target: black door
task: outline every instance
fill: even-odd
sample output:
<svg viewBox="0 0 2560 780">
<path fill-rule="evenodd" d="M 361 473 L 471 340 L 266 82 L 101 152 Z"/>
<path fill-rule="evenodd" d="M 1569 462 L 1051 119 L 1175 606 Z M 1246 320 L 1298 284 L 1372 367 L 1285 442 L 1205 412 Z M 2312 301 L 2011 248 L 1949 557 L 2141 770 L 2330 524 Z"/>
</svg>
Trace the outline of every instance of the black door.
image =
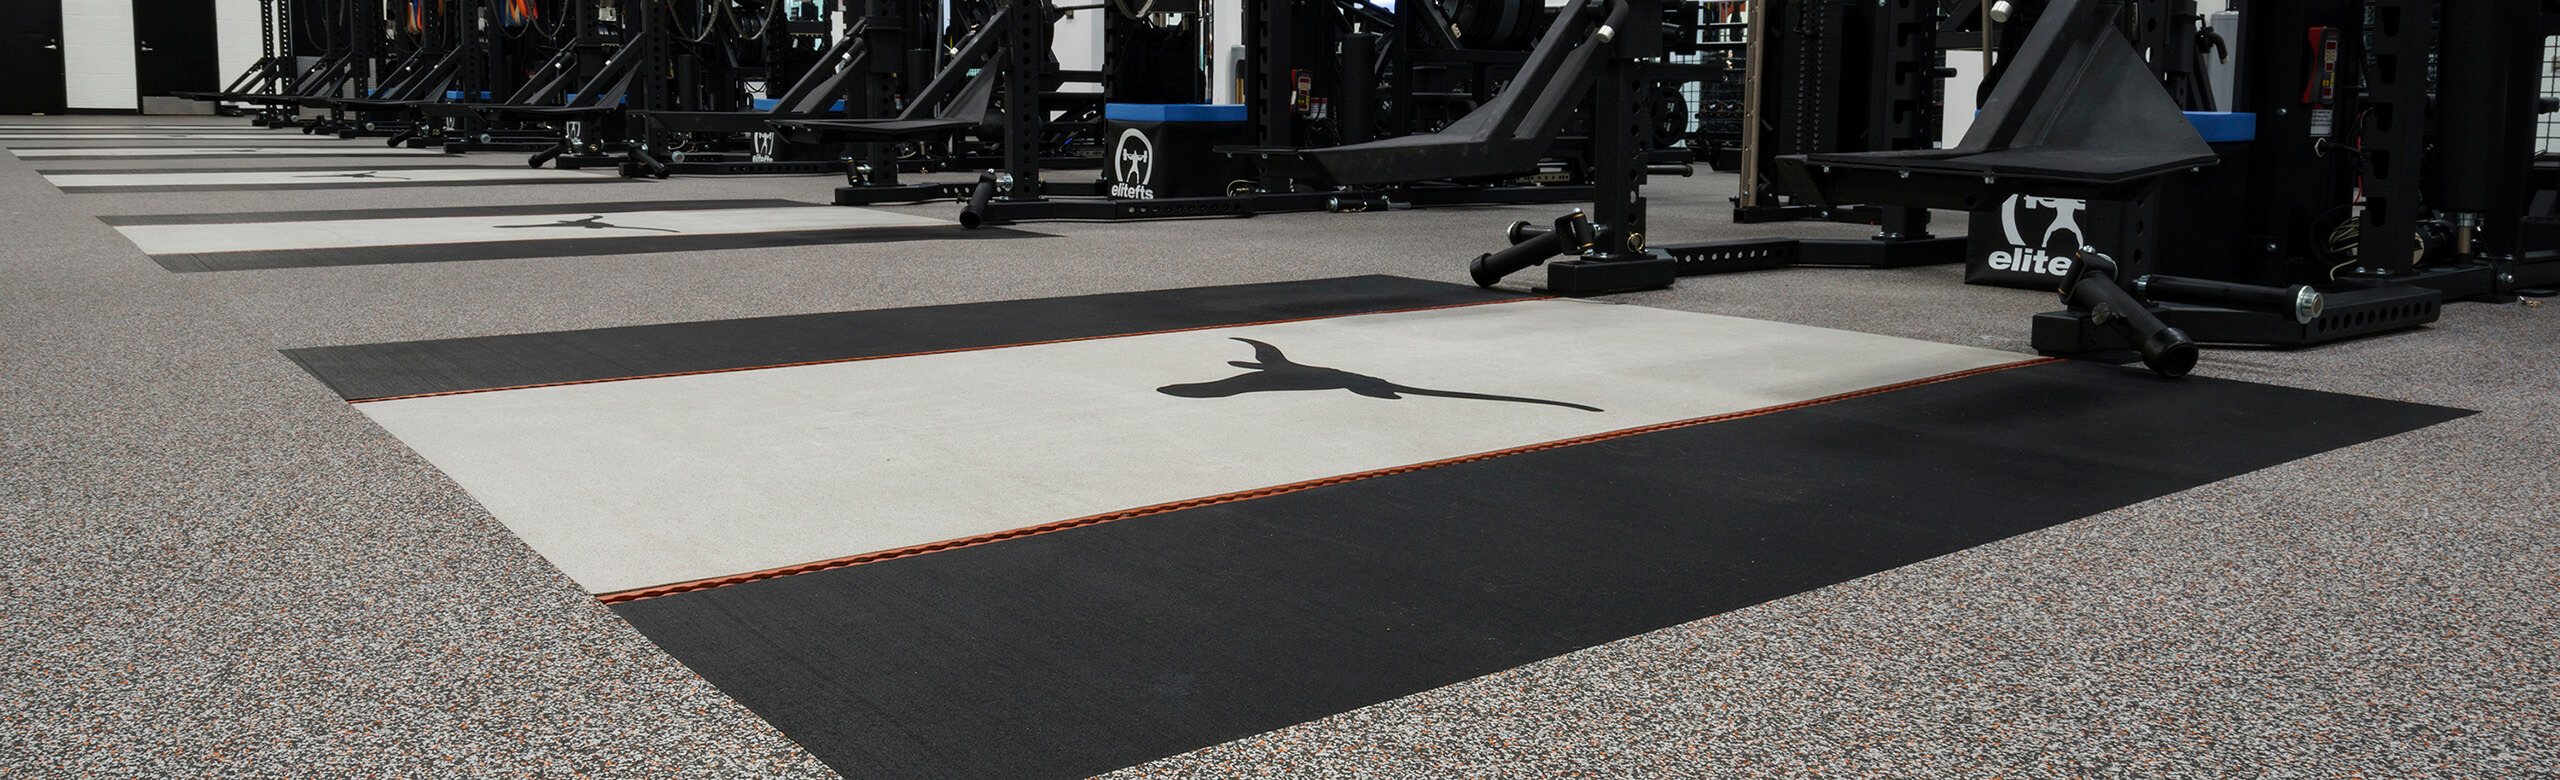
<svg viewBox="0 0 2560 780">
<path fill-rule="evenodd" d="M 145 96 L 168 96 L 180 91 L 212 91 L 220 88 L 226 74 L 219 74 L 215 32 L 214 0 L 133 0 L 138 95 Z"/>
<path fill-rule="evenodd" d="M 0 75 L 0 114 L 60 113 L 65 110 L 65 73 L 63 61 L 60 7 L 58 0 L 0 0 Z"/>
</svg>

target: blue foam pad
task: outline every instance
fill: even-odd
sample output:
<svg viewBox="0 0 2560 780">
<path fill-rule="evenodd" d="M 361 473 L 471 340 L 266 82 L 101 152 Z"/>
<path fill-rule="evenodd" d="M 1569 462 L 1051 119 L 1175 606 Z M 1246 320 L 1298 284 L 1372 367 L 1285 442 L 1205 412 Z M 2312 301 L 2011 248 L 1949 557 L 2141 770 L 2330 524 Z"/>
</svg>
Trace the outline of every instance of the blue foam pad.
<svg viewBox="0 0 2560 780">
<path fill-rule="evenodd" d="M 1105 120 L 1137 122 L 1189 123 L 1239 123 L 1247 120 L 1247 108 L 1241 105 L 1185 104 L 1145 104 L 1107 103 L 1105 107 Z"/>
<path fill-rule="evenodd" d="M 2254 140 L 2256 123 L 2254 113 L 2212 112 L 2184 112 L 2189 120 L 2208 143 L 2246 142 Z"/>
<path fill-rule="evenodd" d="M 458 91 L 447 91 L 445 94 L 445 100 L 456 101 L 467 99 L 464 92 Z M 491 99 L 491 93 L 484 91 L 476 93 L 476 100 L 486 101 Z"/>
<path fill-rule="evenodd" d="M 2216 112 L 2190 112 L 2184 113 L 2206 142 L 2215 143 L 2245 142 L 2255 140 L 2255 113 Z"/>
</svg>

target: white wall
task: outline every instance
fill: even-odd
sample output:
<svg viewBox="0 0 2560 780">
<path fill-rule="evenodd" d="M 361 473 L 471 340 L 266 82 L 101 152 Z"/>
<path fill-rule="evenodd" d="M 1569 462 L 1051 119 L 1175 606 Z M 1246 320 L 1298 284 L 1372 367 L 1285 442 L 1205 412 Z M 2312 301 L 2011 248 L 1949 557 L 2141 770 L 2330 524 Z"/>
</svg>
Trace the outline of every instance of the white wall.
<svg viewBox="0 0 2560 780">
<path fill-rule="evenodd" d="M 1980 85 L 1986 73 L 1985 57 L 1978 51 L 1951 51 L 1946 52 L 1946 64 L 1955 71 L 1955 75 L 1944 80 L 1943 130 L 1941 146 L 1954 147 L 1969 127 L 1978 107 L 1976 96 Z"/>
<path fill-rule="evenodd" d="M 1244 37 L 1246 6 L 1243 0 L 1210 0 L 1212 45 L 1210 49 L 1213 53 L 1211 69 L 1212 103 L 1235 104 L 1241 102 L 1234 81 L 1237 77 L 1237 57 L 1230 52 L 1249 45 Z"/>
<path fill-rule="evenodd" d="M 1104 15 L 1113 12 L 1103 9 L 1090 9 L 1070 12 L 1054 26 L 1052 47 L 1062 69 L 1096 71 L 1101 70 L 1104 38 L 1103 22 Z M 1061 92 L 1099 92 L 1099 84 L 1081 83 L 1070 83 L 1061 87 Z M 1072 5 L 1087 5 L 1080 2 Z"/>
<path fill-rule="evenodd" d="M 64 35 L 64 57 L 67 106 L 76 109 L 138 110 L 131 0 L 61 0 Z"/>
<path fill-rule="evenodd" d="M 2545 97 L 2560 98 L 2560 37 L 2545 38 L 2543 57 L 2546 63 L 2542 80 L 2541 94 Z M 2535 122 L 2539 140 L 2538 153 L 2560 153 L 2560 126 L 2555 126 L 2555 115 L 2542 115 Z"/>
<path fill-rule="evenodd" d="M 253 65 L 263 54 L 259 0 L 215 0 L 215 27 L 218 67 L 217 88 L 227 87 L 233 79 Z"/>
</svg>

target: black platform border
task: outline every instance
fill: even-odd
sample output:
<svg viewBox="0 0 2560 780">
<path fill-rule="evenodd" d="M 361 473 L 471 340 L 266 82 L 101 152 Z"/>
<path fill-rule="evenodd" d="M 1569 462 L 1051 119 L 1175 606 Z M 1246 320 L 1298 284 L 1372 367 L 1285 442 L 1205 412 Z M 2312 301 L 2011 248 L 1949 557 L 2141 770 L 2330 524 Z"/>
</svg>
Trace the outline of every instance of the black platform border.
<svg viewBox="0 0 2560 780">
<path fill-rule="evenodd" d="M 357 401 L 857 359 L 1448 306 L 1536 299 L 1541 296 L 1391 276 L 1373 276 L 1203 287 L 567 331 L 288 349 L 281 352 L 348 401 Z"/>
<path fill-rule="evenodd" d="M 1073 780 L 1281 728 L 1922 561 L 2308 456 L 2468 415 L 2462 410 L 2206 378 L 2169 381 L 2120 367 L 2068 362 L 2032 365 L 1776 413 L 1458 464 L 868 564 L 614 604 L 649 638 L 841 772 L 955 780 Z"/>
</svg>

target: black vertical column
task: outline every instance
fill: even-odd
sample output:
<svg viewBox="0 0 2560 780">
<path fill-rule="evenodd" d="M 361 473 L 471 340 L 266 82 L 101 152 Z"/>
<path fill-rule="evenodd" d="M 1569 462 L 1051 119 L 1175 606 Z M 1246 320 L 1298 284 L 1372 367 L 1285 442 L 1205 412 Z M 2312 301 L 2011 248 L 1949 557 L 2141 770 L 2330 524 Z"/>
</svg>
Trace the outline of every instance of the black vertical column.
<svg viewBox="0 0 2560 780">
<path fill-rule="evenodd" d="M 636 7 L 623 22 L 626 30 L 626 45 L 642 46 L 642 55 L 637 65 L 640 70 L 636 80 L 639 86 L 633 107 L 649 110 L 676 110 L 674 85 L 671 78 L 674 64 L 671 42 L 673 35 L 660 30 L 662 15 L 671 21 L 673 12 L 665 0 L 629 0 L 629 4 Z"/>
<path fill-rule="evenodd" d="M 1398 2 L 1394 12 L 1394 30 L 1385 42 L 1391 69 L 1389 89 L 1391 104 L 1387 119 L 1388 136 L 1399 136 L 1415 132 L 1417 127 L 1415 109 L 1419 101 L 1413 98 L 1416 87 L 1413 50 L 1417 27 L 1425 17 L 1411 3 Z M 1480 92 L 1487 88 L 1480 73 L 1473 86 Z"/>
<path fill-rule="evenodd" d="M 1882 83 L 1867 94 L 1867 151 L 1930 149 L 1939 136 L 1942 113 L 1936 92 L 1941 70 L 1936 39 L 1938 10 L 1935 0 L 1886 0 L 1871 21 L 1872 40 L 1881 46 L 1872 67 Z"/>
<path fill-rule="evenodd" d="M 1274 60 L 1282 55 L 1275 39 L 1288 24 L 1292 4 L 1284 0 L 1247 0 L 1250 10 L 1246 16 L 1244 37 L 1254 43 L 1246 52 L 1246 73 L 1243 80 L 1252 92 L 1238 95 L 1238 102 L 1249 106 L 1256 119 L 1256 143 L 1265 146 L 1285 146 L 1291 144 L 1289 106 L 1279 97 L 1287 68 L 1285 62 Z"/>
<path fill-rule="evenodd" d="M 1254 43 L 1247 52 L 1247 92 L 1238 96 L 1238 102 L 1246 105 L 1256 127 L 1257 144 L 1269 147 L 1295 147 L 1307 145 L 1292 97 L 1294 91 L 1293 70 L 1312 67 L 1302 34 L 1307 26 L 1301 17 L 1312 10 L 1298 0 L 1246 0 L 1251 12 L 1247 13 L 1245 37 Z M 1264 191 L 1287 192 L 1294 182 L 1267 169 L 1260 184 Z"/>
<path fill-rule="evenodd" d="M 1038 99 L 1042 68 L 1052 44 L 1051 8 L 1047 0 L 1009 0 L 997 23 L 1008 26 L 1002 58 L 991 66 L 1004 68 L 1001 80 L 1004 133 L 1004 165 L 1013 182 L 1001 195 L 1009 201 L 1040 200 L 1038 153 L 1046 117 Z"/>
<path fill-rule="evenodd" d="M 2443 10 L 2441 72 L 2437 90 L 2442 139 L 2438 146 L 2442 185 L 2434 206 L 2453 213 L 2458 229 L 2467 238 L 2498 244 L 2514 226 L 2491 224 L 2491 214 L 2510 219 L 2528 168 L 2517 164 L 2517 147 L 2530 148 L 2537 68 L 2522 64 L 2538 61 L 2538 35 L 2520 34 L 2539 28 L 2536 4 L 2517 0 L 2493 2 L 2448 2 Z"/>
<path fill-rule="evenodd" d="M 894 0 L 848 0 L 841 12 L 841 28 L 849 31 L 859 23 L 867 22 L 865 47 L 869 61 L 864 73 L 852 80 L 846 99 L 849 116 L 884 118 L 898 115 L 895 100 L 900 88 L 897 71 L 910 65 L 906 43 L 912 26 L 917 40 L 932 40 L 931 26 L 923 19 L 904 18 Z M 870 166 L 874 183 L 885 184 L 897 182 L 897 163 L 894 143 L 861 144 L 862 164 Z"/>
<path fill-rule="evenodd" d="M 1778 117 L 1780 145 L 1774 154 L 1795 154 L 1840 151 L 1837 115 L 1842 73 L 1844 10 L 1840 3 L 1817 0 L 1801 0 L 1786 5 L 1790 13 L 1782 21 L 1789 26 L 1789 42 L 1785 50 L 1787 67 L 1778 86 L 1784 96 L 1780 102 L 1784 113 Z"/>
<path fill-rule="evenodd" d="M 2446 138 L 2453 141 L 2439 150 L 2444 184 L 2436 205 L 2448 211 L 2478 213 L 2497 207 L 2494 185 L 2505 150 L 2499 148 L 2508 109 L 2502 102 L 2507 73 L 2499 64 L 2506 56 L 2508 38 L 2500 29 L 2509 16 L 2499 6 L 2526 6 L 2520 2 L 2452 2 L 2443 11 L 2441 34 L 2443 42 L 2438 98 Z"/>
<path fill-rule="evenodd" d="M 1342 128 L 1340 142 L 1347 145 L 1367 142 L 1373 138 L 1375 120 L 1372 111 L 1376 96 L 1377 75 L 1375 71 L 1380 36 L 1374 33 L 1359 32 L 1346 34 L 1341 39 L 1341 49 L 1343 81 L 1340 92 L 1341 100 L 1337 110 L 1338 124 Z M 1407 99 L 1396 101 L 1400 104 L 1412 102 Z"/>
<path fill-rule="evenodd" d="M 1645 200 L 1640 194 L 1647 175 L 1645 155 L 1653 124 L 1650 102 L 1652 81 L 1645 63 L 1660 58 L 1663 48 L 1660 25 L 1662 0 L 1626 0 L 1629 11 L 1623 28 L 1603 31 L 1612 36 L 1606 64 L 1595 85 L 1592 154 L 1595 196 L 1592 218 L 1597 231 L 1595 246 L 1585 254 L 1591 260 L 1628 260 L 1642 258 L 1646 227 Z"/>
<path fill-rule="evenodd" d="M 2549 3 L 2514 2 L 2502 4 L 2515 19 L 2501 31 L 2510 38 L 2505 46 L 2508 90 L 2504 103 L 2510 108 L 2504 127 L 2506 161 L 2502 169 L 2511 175 L 2501 183 L 2506 194 L 2486 218 L 2487 228 L 2474 241 L 2501 255 L 2518 259 L 2528 250 L 2553 248 L 2526 246 L 2521 220 L 2528 214 L 2533 191 L 2533 171 L 2539 148 L 2540 102 L 2543 96 L 2546 36 L 2550 30 L 2543 8 L 2551 7 Z"/>
<path fill-rule="evenodd" d="M 2161 73 L 2173 96 L 2185 110 L 2218 111 L 2225 108 L 2215 104 L 2213 94 L 2203 74 L 2199 72 L 2199 22 L 2203 19 L 2194 0 L 2170 0 L 2159 21 L 2165 25 L 2158 37 L 2158 47 L 2152 51 L 2155 70 Z M 2147 14 L 2143 24 L 2152 24 L 2153 20 Z"/>
<path fill-rule="evenodd" d="M 2365 203 L 2354 262 L 2342 275 L 2394 276 L 2414 270 L 2413 254 L 2419 245 L 2416 230 L 2422 207 L 2421 179 L 2426 153 L 2424 144 L 2428 97 L 2428 60 L 2433 39 L 2434 0 L 2368 0 L 2371 19 L 2364 36 L 2370 47 L 2362 105 L 2352 114 L 2343 109 L 2337 114 L 2340 123 L 2361 115 L 2362 183 Z"/>
<path fill-rule="evenodd" d="M 343 29 L 350 40 L 351 95 L 360 96 L 367 94 L 373 83 L 373 75 L 377 64 L 377 53 L 383 37 L 382 0 L 348 0 L 340 4 Z"/>
<path fill-rule="evenodd" d="M 2334 207 L 2352 200 L 2353 169 L 2325 151 L 2330 143 L 2353 147 L 2353 110 L 2341 110 L 2332 116 L 2349 118 L 2319 133 L 2304 97 L 2314 51 L 2308 36 L 2313 27 L 2342 28 L 2346 44 L 2353 49 L 2360 36 L 2352 35 L 2359 23 L 2343 0 L 2249 0 L 2237 50 L 2240 61 L 2232 111 L 2255 113 L 2258 125 L 2247 172 L 2248 192 L 2238 203 L 2245 216 L 2243 253 L 2228 280 L 2261 284 L 2283 283 L 2288 260 L 2314 257 L 2313 223 Z M 2294 278 L 2326 278 L 2327 263 L 2315 268 L 2297 267 Z"/>
<path fill-rule="evenodd" d="M 943 66 L 946 51 L 940 42 L 952 20 L 943 14 L 939 3 L 928 0 L 916 0 L 902 6 L 906 11 L 910 31 L 902 43 L 907 53 L 909 67 L 902 84 L 903 94 L 913 96 L 921 93 Z"/>
<path fill-rule="evenodd" d="M 296 45 L 294 6 L 298 0 L 271 0 L 273 5 L 272 50 L 279 54 L 279 59 L 275 66 L 278 70 L 275 89 L 276 94 L 295 94 L 302 87 L 300 55 Z M 258 125 L 273 127 L 289 121 L 290 112 L 278 104 L 265 104 L 260 107 Z"/>
<path fill-rule="evenodd" d="M 1880 57 L 1872 63 L 1873 75 L 1882 81 L 1869 90 L 1867 151 L 1926 149 L 1933 147 L 1941 132 L 1942 116 L 1937 87 L 1942 74 L 1936 37 L 1939 24 L 1936 0 L 1886 0 L 1878 6 L 1870 27 L 1875 41 L 1881 42 Z M 1877 239 L 1904 240 L 1928 238 L 1929 210 L 1911 206 L 1882 206 Z"/>
<path fill-rule="evenodd" d="M 478 21 L 474 22 L 476 39 L 480 48 L 472 58 L 479 70 L 477 79 L 465 81 L 466 88 L 488 92 L 490 101 L 502 100 L 515 90 L 517 74 L 511 64 L 500 3 L 505 0 L 482 0 L 477 6 Z M 478 99 L 478 95 L 466 95 L 466 99 Z"/>
<path fill-rule="evenodd" d="M 454 12 L 458 20 L 454 32 L 455 44 L 463 48 L 453 82 L 455 88 L 464 93 L 465 99 L 474 98 L 473 92 L 489 88 L 487 83 L 490 72 L 488 56 L 494 45 L 489 28 L 496 26 L 490 7 L 482 0 L 463 0 L 456 7 Z M 428 95 L 428 99 L 441 99 L 442 95 Z"/>
<path fill-rule="evenodd" d="M 601 47 L 602 22 L 595 4 L 590 1 L 570 0 L 566 3 L 574 15 L 574 24 L 569 27 L 569 40 L 563 44 L 577 53 L 570 63 L 574 75 L 562 83 L 569 85 L 580 84 L 599 71 L 605 55 Z"/>
<path fill-rule="evenodd" d="M 1754 160 L 1745 170 L 1764 172 L 1774 170 L 1776 156 L 1841 151 L 1842 115 L 1865 107 L 1842 105 L 1843 59 L 1852 53 L 1844 42 L 1847 7 L 1831 0 L 1764 0 L 1755 12 L 1768 17 L 1754 22 L 1760 34 L 1748 43 L 1763 72 L 1756 74 L 1757 114 L 1746 119 L 1760 124 L 1750 146 L 1742 151 Z M 1734 210 L 1737 221 L 1752 222 L 1794 218 L 1764 175 L 1742 184 L 1754 191 L 1753 206 Z M 1865 130 L 1863 124 L 1848 130 Z"/>
<path fill-rule="evenodd" d="M 2138 53 L 2143 55 L 2154 74 L 2160 78 L 2173 99 L 2185 110 L 2206 110 L 2212 99 L 2196 73 L 2196 22 L 2199 16 L 2194 0 L 2148 0 L 2134 4 L 2132 40 Z"/>
<path fill-rule="evenodd" d="M 281 92 L 283 74 L 290 72 L 290 68 L 285 66 L 291 59 L 290 52 L 279 45 L 277 33 L 277 15 L 281 0 L 261 0 L 260 16 L 262 56 L 264 60 L 264 67 L 260 77 L 248 85 L 248 90 L 254 92 L 264 90 Z"/>
<path fill-rule="evenodd" d="M 624 45 L 641 47 L 632 89 L 625 94 L 626 106 L 651 111 L 682 110 L 678 98 L 690 84 L 678 82 L 679 70 L 690 71 L 676 60 L 673 43 L 678 29 L 669 0 L 625 0 L 622 24 Z M 599 115 L 599 120 L 614 136 L 611 140 L 620 140 L 654 156 L 668 148 L 667 134 L 622 112 Z M 714 20 L 705 15 L 704 25 L 707 29 Z"/>
</svg>

